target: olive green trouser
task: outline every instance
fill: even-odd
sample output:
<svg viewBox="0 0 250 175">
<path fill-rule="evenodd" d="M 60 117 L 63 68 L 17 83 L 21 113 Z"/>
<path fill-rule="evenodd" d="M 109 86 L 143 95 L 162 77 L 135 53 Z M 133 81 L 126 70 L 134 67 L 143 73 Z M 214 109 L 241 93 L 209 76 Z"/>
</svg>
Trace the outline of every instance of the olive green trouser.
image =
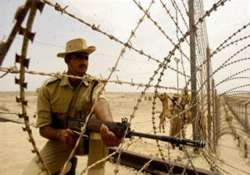
<svg viewBox="0 0 250 175">
<path fill-rule="evenodd" d="M 45 145 L 40 152 L 40 154 L 50 171 L 53 174 L 60 172 L 72 149 L 65 145 L 57 141 L 48 141 Z M 105 146 L 102 141 L 99 133 L 91 133 L 90 135 L 89 144 L 88 165 L 88 166 L 97 161 L 101 159 L 107 155 L 107 150 Z M 38 161 L 38 160 L 37 156 L 32 159 L 32 160 L 26 168 L 23 173 L 23 175 L 46 175 L 46 172 L 42 170 L 42 165 Z M 93 167 L 88 171 L 88 175 L 104 175 L 105 171 L 105 162 L 103 162 Z M 81 142 L 78 148 L 82 148 L 81 149 L 77 149 L 76 154 L 77 155 L 83 155 L 84 149 L 83 142 Z M 70 163 L 67 169 L 69 170 L 71 166 Z"/>
</svg>

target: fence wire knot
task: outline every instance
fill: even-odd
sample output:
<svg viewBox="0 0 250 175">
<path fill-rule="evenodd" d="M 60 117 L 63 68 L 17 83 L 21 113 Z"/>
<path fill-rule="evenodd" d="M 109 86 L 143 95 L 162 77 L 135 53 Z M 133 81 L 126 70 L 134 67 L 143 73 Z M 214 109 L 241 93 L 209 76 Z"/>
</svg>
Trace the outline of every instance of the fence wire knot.
<svg viewBox="0 0 250 175">
<path fill-rule="evenodd" d="M 61 12 L 61 14 L 65 13 L 65 12 L 68 7 L 68 5 L 67 5 L 64 7 L 63 8 L 60 4 L 56 3 L 54 8 L 56 8 L 54 9 Z"/>
</svg>

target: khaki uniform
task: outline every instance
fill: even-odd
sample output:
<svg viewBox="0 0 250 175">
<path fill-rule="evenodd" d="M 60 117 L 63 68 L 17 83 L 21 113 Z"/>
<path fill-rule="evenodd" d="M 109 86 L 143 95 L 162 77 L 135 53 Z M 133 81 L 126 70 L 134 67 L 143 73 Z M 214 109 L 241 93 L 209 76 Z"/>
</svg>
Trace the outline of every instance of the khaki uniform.
<svg viewBox="0 0 250 175">
<path fill-rule="evenodd" d="M 37 123 L 37 127 L 50 126 L 57 128 L 62 128 L 67 122 L 67 118 L 78 118 L 85 119 L 91 109 L 92 105 L 97 98 L 97 96 L 100 91 L 102 87 L 101 83 L 96 84 L 94 80 L 83 80 L 75 89 L 71 86 L 67 77 L 63 77 L 61 78 L 53 78 L 48 80 L 39 90 L 38 97 L 37 110 L 38 114 Z M 49 140 L 45 145 L 40 152 L 42 157 L 52 174 L 59 172 L 64 164 L 68 157 L 71 152 L 72 148 L 57 141 Z M 103 143 L 98 132 L 90 134 L 89 146 L 88 165 L 89 165 L 106 156 L 106 148 Z M 23 175 L 36 175 L 45 174 L 40 164 L 37 160 L 39 158 L 35 157 L 28 166 L 23 173 Z M 104 167 L 105 163 L 102 163 L 89 170 L 88 174 L 103 175 L 104 173 Z M 82 155 L 86 150 L 83 139 L 82 139 L 78 148 L 75 155 Z M 98 98 L 104 98 L 103 94 Z"/>
<path fill-rule="evenodd" d="M 172 119 L 171 117 L 170 124 L 170 130 L 169 134 L 170 136 L 181 137 L 183 136 L 182 127 L 183 129 L 183 124 L 184 124 L 182 120 L 183 118 L 180 114 L 182 111 L 182 109 L 180 109 L 178 100 L 179 100 L 179 96 L 178 98 L 175 102 L 174 104 L 172 101 L 171 109 L 171 113 L 173 117 Z M 174 116 L 177 114 L 179 114 L 178 116 Z"/>
</svg>

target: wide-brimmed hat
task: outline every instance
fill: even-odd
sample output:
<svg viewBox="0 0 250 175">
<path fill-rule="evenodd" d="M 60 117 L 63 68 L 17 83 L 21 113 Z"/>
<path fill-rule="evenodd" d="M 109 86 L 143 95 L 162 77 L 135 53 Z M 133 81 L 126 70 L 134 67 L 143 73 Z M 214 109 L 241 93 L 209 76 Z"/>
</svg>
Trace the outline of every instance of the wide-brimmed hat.
<svg viewBox="0 0 250 175">
<path fill-rule="evenodd" d="M 65 52 L 58 53 L 57 56 L 60 57 L 64 58 L 67 54 L 76 53 L 84 53 L 88 55 L 95 51 L 96 49 L 96 47 L 94 46 L 87 46 L 87 44 L 85 40 L 81 38 L 76 38 L 78 39 L 74 39 L 67 42 L 66 45 Z"/>
</svg>

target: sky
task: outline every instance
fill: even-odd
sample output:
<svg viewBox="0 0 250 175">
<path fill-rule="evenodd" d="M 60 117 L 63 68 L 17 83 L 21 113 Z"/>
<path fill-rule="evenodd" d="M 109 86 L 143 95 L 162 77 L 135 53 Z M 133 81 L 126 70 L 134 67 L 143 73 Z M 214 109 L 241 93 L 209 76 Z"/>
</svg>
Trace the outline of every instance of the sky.
<svg viewBox="0 0 250 175">
<path fill-rule="evenodd" d="M 52 8 L 46 5 L 42 13 L 37 15 L 35 21 L 32 31 L 36 33 L 35 40 L 29 48 L 28 57 L 31 59 L 29 69 L 48 73 L 53 72 L 62 72 L 66 70 L 66 66 L 63 60 L 55 56 L 59 52 L 64 51 L 65 44 L 69 39 L 81 37 L 87 40 L 88 45 L 95 45 L 97 49 L 90 57 L 90 64 L 88 73 L 97 77 L 106 78 L 109 74 L 111 69 L 114 65 L 123 47 L 105 36 L 92 30 L 79 22 L 57 12 Z M 132 0 L 58 0 L 57 2 L 63 6 L 68 6 L 67 10 L 84 20 L 99 27 L 104 31 L 126 42 L 130 34 L 143 14 Z M 227 2 L 224 6 L 220 7 L 207 18 L 206 22 L 209 46 L 212 51 L 229 36 L 244 25 L 250 22 L 250 0 L 232 0 Z M 174 47 L 149 19 L 146 18 L 139 27 L 131 41 L 132 45 L 139 50 L 143 49 L 147 53 L 156 58 L 162 61 L 169 52 Z M 158 65 L 156 62 L 149 60 L 133 51 L 128 49 L 118 64 L 118 70 L 112 75 L 111 79 L 116 79 L 141 83 L 146 83 L 153 74 Z M 0 40 L 6 39 L 14 23 L 14 15 L 17 7 L 24 3 L 24 0 L 1 0 L 0 11 Z M 155 2 L 150 10 L 150 14 L 154 20 L 158 23 L 169 37 L 176 43 L 176 27 L 162 7 L 159 0 L 155 0 Z M 224 50 L 212 58 L 212 68 L 214 71 L 218 67 L 233 54 L 248 43 L 249 39 L 248 39 Z M 219 71 L 214 76 L 215 81 L 218 82 L 235 73 L 246 68 L 250 65 L 246 60 L 232 65 Z M 4 67 L 13 66 L 15 54 L 20 53 L 22 41 L 22 37 L 19 34 L 11 47 L 2 65 Z M 14 84 L 14 79 L 15 75 L 8 74 L 0 80 L 0 91 L 9 91 L 18 90 L 18 86 Z M 167 69 L 162 79 L 161 85 L 169 87 L 177 87 L 177 76 L 175 72 Z M 26 80 L 28 83 L 28 90 L 34 90 L 39 87 L 48 77 L 33 75 L 27 75 Z M 143 90 L 137 88 L 125 85 L 108 84 L 106 90 L 111 91 L 138 91 Z M 229 81 L 217 87 L 221 93 L 230 88 L 238 85 L 247 83 L 249 80 L 240 80 Z M 210 9 L 216 1 L 212 0 L 203 0 L 205 10 Z M 250 34 L 250 30 L 247 28 L 232 39 L 232 41 Z M 186 33 L 187 29 L 179 13 L 178 15 L 178 23 L 182 31 Z M 250 50 L 246 49 L 233 60 L 249 57 Z M 184 18 L 188 20 L 184 7 L 181 2 L 182 0 L 176 0 Z M 174 17 L 176 12 L 171 3 L 167 1 L 166 6 Z M 190 75 L 189 61 L 184 58 L 184 68 L 186 73 Z M 144 0 L 139 2 L 146 10 L 151 0 Z M 181 46 L 187 55 L 189 55 L 188 45 L 184 42 Z M 179 82 L 181 88 L 185 83 L 183 76 L 179 76 Z M 176 69 L 176 63 L 173 58 L 170 65 Z M 180 54 L 176 53 L 175 57 L 180 58 Z M 250 72 L 246 72 L 243 76 L 247 76 Z M 183 71 L 180 64 L 178 69 Z M 186 6 L 188 1 L 183 0 Z"/>
</svg>

